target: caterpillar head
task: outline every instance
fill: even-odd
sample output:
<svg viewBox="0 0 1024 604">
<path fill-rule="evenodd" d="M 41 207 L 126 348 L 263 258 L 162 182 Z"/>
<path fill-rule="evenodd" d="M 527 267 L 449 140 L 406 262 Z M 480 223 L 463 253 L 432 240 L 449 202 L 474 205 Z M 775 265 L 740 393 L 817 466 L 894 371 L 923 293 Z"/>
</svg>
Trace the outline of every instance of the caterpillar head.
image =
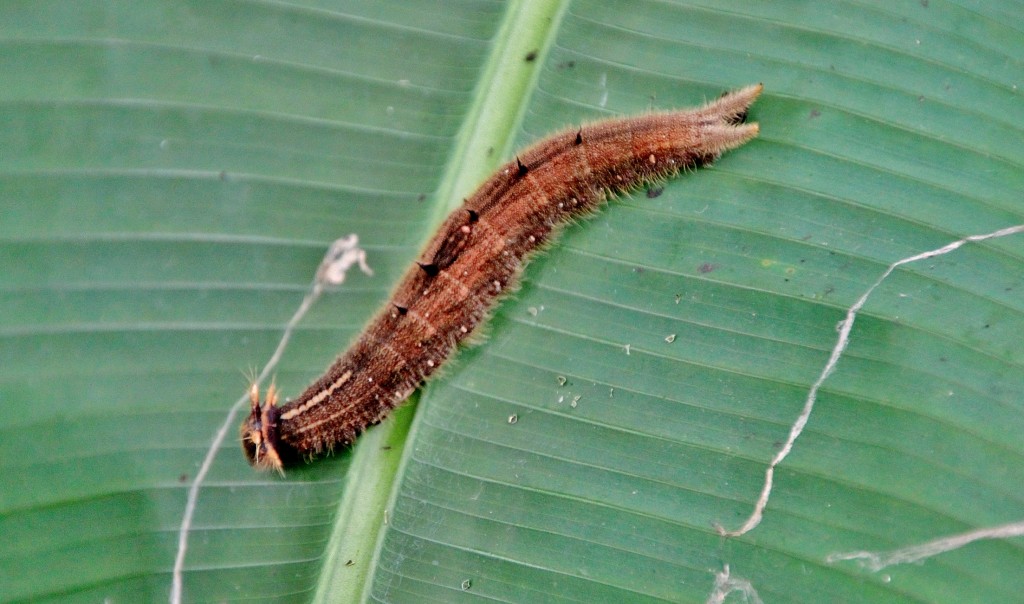
<svg viewBox="0 0 1024 604">
<path fill-rule="evenodd" d="M 273 469 L 283 474 L 283 463 L 279 452 L 278 419 L 280 412 L 276 404 L 278 397 L 275 386 L 271 385 L 267 391 L 266 403 L 261 405 L 258 386 L 255 382 L 251 386 L 249 394 L 251 405 L 251 413 L 242 424 L 241 435 L 243 452 L 251 465 L 258 469 L 265 470 Z"/>
</svg>

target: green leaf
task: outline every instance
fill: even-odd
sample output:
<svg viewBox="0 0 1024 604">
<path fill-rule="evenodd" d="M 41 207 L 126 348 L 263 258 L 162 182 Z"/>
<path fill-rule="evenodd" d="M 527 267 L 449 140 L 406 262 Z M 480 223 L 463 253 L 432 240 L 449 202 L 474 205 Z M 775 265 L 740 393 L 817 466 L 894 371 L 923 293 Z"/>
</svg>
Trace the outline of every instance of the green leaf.
<svg viewBox="0 0 1024 604">
<path fill-rule="evenodd" d="M 0 601 L 166 601 L 188 492 L 217 430 L 248 384 L 244 373 L 269 359 L 330 241 L 356 232 L 375 274 L 353 271 L 303 319 L 275 372 L 278 386 L 292 396 L 319 374 L 381 304 L 440 219 L 513 150 L 558 128 L 593 118 L 699 104 L 725 90 L 761 81 L 766 91 L 751 111 L 762 136 L 706 168 L 620 200 L 565 235 L 527 269 L 522 287 L 499 308 L 479 345 L 464 351 L 419 399 L 367 434 L 356 447 L 281 476 L 254 473 L 241 456 L 234 421 L 199 492 L 184 565 L 184 601 L 706 601 L 727 567 L 735 589 L 747 585 L 764 601 L 1013 602 L 1024 589 L 1024 539 L 980 540 L 917 562 L 875 571 L 829 555 L 899 549 L 1024 518 L 1024 234 L 987 240 L 899 267 L 871 293 L 792 453 L 778 466 L 762 524 L 743 536 L 723 539 L 716 528 L 737 529 L 753 511 L 770 461 L 786 440 L 837 341 L 836 325 L 894 261 L 1024 222 L 1024 62 L 1021 10 L 1012 2 L 950 3 L 541 2 L 212 2 L 35 0 L 0 5 L 0 436 Z"/>
</svg>

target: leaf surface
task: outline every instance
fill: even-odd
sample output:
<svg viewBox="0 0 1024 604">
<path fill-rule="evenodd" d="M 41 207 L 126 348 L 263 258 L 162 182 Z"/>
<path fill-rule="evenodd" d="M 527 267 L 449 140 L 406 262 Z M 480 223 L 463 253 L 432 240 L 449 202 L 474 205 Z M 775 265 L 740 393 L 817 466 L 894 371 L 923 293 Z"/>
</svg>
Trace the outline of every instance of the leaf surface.
<svg viewBox="0 0 1024 604">
<path fill-rule="evenodd" d="M 752 512 L 770 459 L 780 449 L 836 342 L 836 324 L 893 262 L 974 235 L 1024 223 L 1022 11 L 1014 3 L 908 3 L 574 2 L 563 5 L 462 0 L 441 3 L 143 2 L 9 2 L 0 12 L 0 360 L 0 540 L 0 601 L 162 601 L 167 598 L 187 492 L 214 434 L 246 385 L 245 371 L 268 359 L 331 240 L 356 232 L 375 273 L 353 271 L 303 319 L 275 375 L 286 396 L 303 388 L 363 326 L 445 213 L 500 161 L 555 129 L 598 117 L 696 105 L 727 89 L 761 81 L 766 92 L 750 112 L 762 135 L 713 165 L 619 200 L 593 218 L 568 228 L 558 243 L 530 264 L 521 287 L 496 313 L 479 345 L 464 351 L 420 397 L 348 450 L 280 477 L 253 473 L 240 453 L 233 425 L 201 489 L 184 568 L 185 601 L 706 601 L 725 566 L 765 601 L 1012 602 L 1024 588 L 1022 539 L 980 541 L 924 561 L 872 572 L 852 562 L 826 563 L 830 553 L 891 550 L 1021 519 L 1024 508 L 1024 351 L 1024 235 L 993 239 L 899 268 L 872 292 L 792 454 L 778 468 L 763 523 L 742 538 L 722 539 L 714 527 L 738 528 Z"/>
</svg>

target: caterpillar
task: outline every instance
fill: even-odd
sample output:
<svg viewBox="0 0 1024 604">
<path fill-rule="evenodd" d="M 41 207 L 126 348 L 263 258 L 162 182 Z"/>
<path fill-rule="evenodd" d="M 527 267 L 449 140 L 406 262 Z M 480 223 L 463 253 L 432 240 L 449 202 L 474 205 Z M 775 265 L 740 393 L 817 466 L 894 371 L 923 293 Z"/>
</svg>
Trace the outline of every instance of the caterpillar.
<svg viewBox="0 0 1024 604">
<path fill-rule="evenodd" d="M 367 428 L 383 420 L 388 413 L 425 382 L 487 318 L 504 293 L 512 289 L 532 253 L 551 241 L 565 224 L 596 211 L 608 198 L 715 161 L 722 152 L 740 146 L 759 134 L 758 123 L 745 123 L 748 108 L 763 90 L 760 83 L 730 92 L 701 107 L 599 121 L 559 132 L 528 147 L 494 173 L 444 221 L 416 261 L 404 275 L 390 299 L 344 353 L 320 377 L 294 400 L 278 406 L 278 393 L 272 385 L 262 403 L 255 384 L 250 392 L 251 412 L 241 426 L 243 452 L 256 468 L 282 471 L 284 467 L 352 443 Z"/>
</svg>

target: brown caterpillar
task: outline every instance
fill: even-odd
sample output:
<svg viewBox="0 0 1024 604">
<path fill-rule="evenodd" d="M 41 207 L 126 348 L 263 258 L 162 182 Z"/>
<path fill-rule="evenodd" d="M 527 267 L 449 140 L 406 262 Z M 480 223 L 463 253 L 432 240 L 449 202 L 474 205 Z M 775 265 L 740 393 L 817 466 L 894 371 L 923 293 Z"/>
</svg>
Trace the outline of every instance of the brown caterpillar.
<svg viewBox="0 0 1024 604">
<path fill-rule="evenodd" d="M 252 411 L 241 427 L 243 450 L 250 463 L 260 469 L 276 469 L 353 442 L 362 431 L 380 421 L 437 370 L 454 351 L 485 320 L 503 293 L 513 287 L 531 253 L 550 241 L 564 224 L 593 212 L 610 197 L 714 161 L 723 151 L 738 147 L 758 134 L 758 124 L 744 124 L 748 107 L 763 90 L 759 84 L 728 93 L 700 108 L 601 121 L 564 131 L 533 144 L 487 179 L 460 208 L 450 214 L 401 281 L 390 300 L 327 372 L 293 401 L 277 407 L 277 392 L 271 387 L 262 406 L 255 385 L 251 391 Z"/>
</svg>

